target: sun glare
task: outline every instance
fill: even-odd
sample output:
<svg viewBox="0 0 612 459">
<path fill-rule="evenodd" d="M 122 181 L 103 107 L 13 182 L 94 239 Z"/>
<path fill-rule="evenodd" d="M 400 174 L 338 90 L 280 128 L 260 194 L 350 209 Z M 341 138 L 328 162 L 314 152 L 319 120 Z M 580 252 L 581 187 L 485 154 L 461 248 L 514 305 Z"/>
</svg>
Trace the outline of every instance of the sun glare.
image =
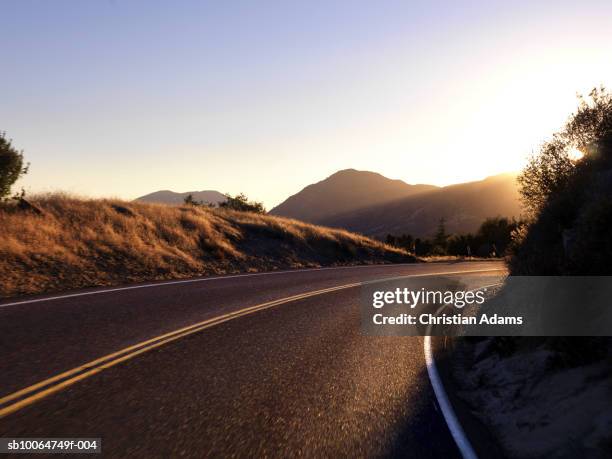
<svg viewBox="0 0 612 459">
<path fill-rule="evenodd" d="M 571 160 L 576 161 L 581 159 L 584 155 L 584 153 L 576 148 L 572 148 L 568 151 L 568 155 Z"/>
</svg>

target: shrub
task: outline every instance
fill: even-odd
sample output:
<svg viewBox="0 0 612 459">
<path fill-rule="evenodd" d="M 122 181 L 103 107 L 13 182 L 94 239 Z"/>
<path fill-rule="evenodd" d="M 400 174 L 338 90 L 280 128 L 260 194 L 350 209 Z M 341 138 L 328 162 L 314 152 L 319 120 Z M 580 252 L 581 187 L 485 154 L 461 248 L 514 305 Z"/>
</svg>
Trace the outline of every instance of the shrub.
<svg viewBox="0 0 612 459">
<path fill-rule="evenodd" d="M 198 207 L 205 207 L 212 208 L 216 207 L 214 203 L 203 201 L 199 201 L 194 198 L 192 194 L 188 194 L 184 199 L 183 201 L 185 205 L 189 206 Z"/>
<path fill-rule="evenodd" d="M 468 233 L 468 234 L 453 235 L 448 242 L 448 254 L 458 256 L 466 256 L 473 255 L 475 249 L 478 245 L 473 234 Z"/>
<path fill-rule="evenodd" d="M 192 194 L 188 194 L 184 199 L 184 203 L 185 205 L 198 206 L 202 204 L 200 201 L 195 200 Z"/>
<path fill-rule="evenodd" d="M 265 214 L 266 210 L 263 203 L 254 201 L 249 201 L 248 197 L 243 193 L 233 196 L 228 193 L 225 194 L 227 201 L 219 203 L 219 207 L 233 210 L 258 213 L 261 214 Z"/>
<path fill-rule="evenodd" d="M 554 135 L 553 140 L 544 144 L 538 156 L 533 157 L 519 177 L 520 192 L 524 203 L 531 213 L 531 220 L 527 228 L 513 244 L 513 253 L 510 263 L 511 274 L 527 275 L 594 274 L 604 275 L 612 273 L 612 266 L 609 262 L 610 243 L 607 229 L 611 222 L 608 197 L 612 188 L 612 95 L 602 88 L 593 90 L 587 99 L 581 98 L 577 112 L 570 117 L 564 129 Z M 569 152 L 573 147 L 585 153 L 581 159 L 571 159 Z"/>
<path fill-rule="evenodd" d="M 532 157 L 518 178 L 520 190 L 524 205 L 535 216 L 553 199 L 568 190 L 577 175 L 583 175 L 594 169 L 603 169 L 612 162 L 612 95 L 604 88 L 594 88 L 587 99 L 579 96 L 579 106 L 577 112 L 571 115 L 563 130 L 554 134 L 552 140 L 543 144 L 538 154 Z M 580 159 L 571 158 L 570 153 L 574 148 L 585 155 Z"/>
<path fill-rule="evenodd" d="M 14 148 L 10 140 L 6 138 L 5 132 L 0 132 L 0 200 L 6 199 L 10 194 L 12 185 L 23 175 L 27 173 L 28 167 L 24 162 L 23 153 Z"/>
<path fill-rule="evenodd" d="M 509 267 L 512 275 L 612 275 L 612 240 L 608 231 L 612 223 L 612 160 L 612 95 L 603 88 L 593 90 L 587 99 L 581 98 L 577 112 L 571 116 L 563 130 L 555 135 L 551 141 L 544 144 L 538 156 L 533 157 L 519 177 L 520 190 L 524 203 L 531 213 L 531 220 L 527 226 L 519 227 L 515 230 Z M 541 339 L 546 347 L 556 352 L 555 364 L 561 366 L 578 366 L 609 355 L 611 344 L 610 338 L 596 337 L 550 337 Z M 574 159 L 568 153 L 573 147 L 585 154 L 582 158 Z"/>
</svg>

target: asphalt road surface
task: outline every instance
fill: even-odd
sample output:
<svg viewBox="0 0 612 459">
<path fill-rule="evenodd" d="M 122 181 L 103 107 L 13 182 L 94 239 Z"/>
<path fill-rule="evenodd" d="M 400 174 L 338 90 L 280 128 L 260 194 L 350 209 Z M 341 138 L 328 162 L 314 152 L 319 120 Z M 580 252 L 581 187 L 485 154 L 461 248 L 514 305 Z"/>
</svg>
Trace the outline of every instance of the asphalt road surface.
<svg viewBox="0 0 612 459">
<path fill-rule="evenodd" d="M 295 457 L 455 457 L 459 454 L 439 409 L 427 375 L 421 337 L 370 337 L 360 334 L 359 282 L 391 277 L 502 269 L 500 262 L 475 262 L 353 267 L 216 278 L 59 298 L 46 301 L 9 304 L 38 297 L 0 301 L 0 437 L 101 437 L 104 457 Z M 254 310 L 236 313 L 250 307 L 264 304 Z M 329 289 L 312 296 L 299 295 Z M 273 302 L 296 296 L 292 301 Z"/>
</svg>

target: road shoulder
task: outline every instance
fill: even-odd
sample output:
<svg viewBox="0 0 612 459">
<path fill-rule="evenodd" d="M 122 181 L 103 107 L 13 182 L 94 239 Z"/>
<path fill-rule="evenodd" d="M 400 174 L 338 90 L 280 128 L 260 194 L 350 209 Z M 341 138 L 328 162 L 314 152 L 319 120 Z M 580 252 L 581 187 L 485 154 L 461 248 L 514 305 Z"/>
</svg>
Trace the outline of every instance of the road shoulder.
<svg viewBox="0 0 612 459">
<path fill-rule="evenodd" d="M 455 338 L 449 337 L 435 337 L 431 336 L 431 344 L 434 358 L 440 378 L 456 416 L 478 457 L 483 458 L 491 457 L 504 458 L 504 454 L 489 428 L 476 417 L 472 412 L 470 408 L 458 395 L 459 388 L 452 376 L 452 359 L 457 357 L 453 355 L 453 351 L 456 344 Z"/>
</svg>

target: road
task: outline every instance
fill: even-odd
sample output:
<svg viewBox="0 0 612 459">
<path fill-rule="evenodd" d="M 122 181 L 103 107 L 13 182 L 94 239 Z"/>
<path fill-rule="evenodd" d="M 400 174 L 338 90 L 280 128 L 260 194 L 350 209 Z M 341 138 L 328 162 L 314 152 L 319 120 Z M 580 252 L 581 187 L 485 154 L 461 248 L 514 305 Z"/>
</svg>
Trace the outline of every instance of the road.
<svg viewBox="0 0 612 459">
<path fill-rule="evenodd" d="M 101 437 L 104 457 L 251 457 L 255 456 L 360 457 L 456 457 L 459 453 L 440 412 L 427 375 L 421 337 L 365 337 L 359 332 L 359 283 L 382 278 L 502 269 L 500 262 L 474 262 L 352 267 L 201 279 L 110 291 L 96 289 L 45 301 L 40 297 L 0 302 L 0 437 Z M 117 354 L 90 367 L 82 365 L 113 353 Z M 172 335 L 176 331 L 195 324 L 200 326 Z M 246 308 L 264 304 L 258 308 L 237 315 Z"/>
</svg>

